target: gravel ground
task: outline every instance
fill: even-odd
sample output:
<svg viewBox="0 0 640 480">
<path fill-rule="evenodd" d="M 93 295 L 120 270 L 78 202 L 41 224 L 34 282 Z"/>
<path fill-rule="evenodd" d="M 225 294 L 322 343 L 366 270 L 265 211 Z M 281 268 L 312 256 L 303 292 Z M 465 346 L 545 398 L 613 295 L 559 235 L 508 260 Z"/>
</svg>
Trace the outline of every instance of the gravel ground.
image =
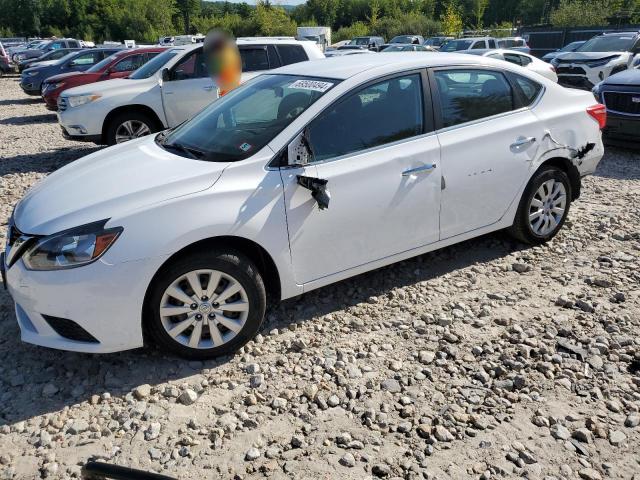
<svg viewBox="0 0 640 480">
<path fill-rule="evenodd" d="M 183 361 L 146 349 L 118 354 L 94 356 L 54 351 L 21 343 L 10 297 L 0 290 L 0 478 L 69 478 L 78 476 L 81 464 L 91 458 L 163 472 L 184 479 L 227 478 L 363 479 L 373 477 L 416 479 L 478 479 L 526 477 L 532 479 L 640 479 L 640 208 L 640 154 L 610 149 L 595 176 L 585 179 L 584 190 L 561 234 L 548 246 L 526 249 L 499 232 L 352 279 L 282 304 L 270 312 L 260 336 L 234 357 L 204 363 Z M 26 98 L 13 77 L 0 79 L 0 235 L 14 204 L 32 184 L 48 173 L 94 150 L 92 146 L 63 140 L 54 116 L 36 99 Z"/>
</svg>

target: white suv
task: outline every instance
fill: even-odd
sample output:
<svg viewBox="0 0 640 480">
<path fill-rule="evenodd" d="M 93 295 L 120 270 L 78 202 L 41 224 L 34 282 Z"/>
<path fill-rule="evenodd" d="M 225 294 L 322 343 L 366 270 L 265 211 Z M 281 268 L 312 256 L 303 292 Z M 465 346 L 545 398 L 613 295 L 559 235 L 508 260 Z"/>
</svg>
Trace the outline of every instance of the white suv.
<svg viewBox="0 0 640 480">
<path fill-rule="evenodd" d="M 190 118 L 218 97 L 218 90 L 209 74 L 203 54 L 202 44 L 172 48 L 159 55 L 126 78 L 91 84 L 70 89 L 62 93 L 58 101 L 58 119 L 66 138 L 110 145 L 120 143 L 168 128 L 172 128 Z M 313 42 L 270 38 L 238 39 L 243 69 L 242 82 L 246 81 L 264 71 L 302 61 L 324 58 L 324 54 Z"/>
<path fill-rule="evenodd" d="M 610 76 L 632 67 L 640 57 L 640 32 L 616 32 L 612 33 L 604 33 L 594 37 L 579 47 L 576 51 L 559 54 L 550 63 L 556 68 L 560 84 L 569 87 L 591 90 L 594 86 Z"/>
</svg>

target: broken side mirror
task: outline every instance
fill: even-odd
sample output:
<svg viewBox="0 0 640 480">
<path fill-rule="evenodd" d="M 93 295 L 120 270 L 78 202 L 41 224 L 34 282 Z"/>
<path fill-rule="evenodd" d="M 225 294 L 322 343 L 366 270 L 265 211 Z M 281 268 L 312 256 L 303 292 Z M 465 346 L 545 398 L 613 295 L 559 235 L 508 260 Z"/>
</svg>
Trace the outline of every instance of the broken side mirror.
<svg viewBox="0 0 640 480">
<path fill-rule="evenodd" d="M 307 138 L 306 130 L 304 130 L 293 139 L 288 146 L 287 157 L 287 165 L 291 166 L 302 167 L 313 161 L 313 156 L 311 148 Z"/>
</svg>

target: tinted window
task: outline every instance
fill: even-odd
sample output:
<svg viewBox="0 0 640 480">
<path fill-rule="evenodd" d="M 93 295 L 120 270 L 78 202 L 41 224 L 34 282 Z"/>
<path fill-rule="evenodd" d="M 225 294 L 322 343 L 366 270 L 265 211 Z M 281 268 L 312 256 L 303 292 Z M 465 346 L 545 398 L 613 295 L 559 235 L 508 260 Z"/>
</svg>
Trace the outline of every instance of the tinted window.
<svg viewBox="0 0 640 480">
<path fill-rule="evenodd" d="M 414 74 L 389 80 L 364 88 L 331 106 L 310 124 L 308 131 L 315 162 L 363 150 L 418 135 L 423 132 L 423 105 L 421 81 L 419 74 Z"/>
<path fill-rule="evenodd" d="M 543 86 L 534 81 L 524 77 L 517 75 L 513 75 L 513 79 L 515 80 L 516 88 L 520 90 L 521 95 L 525 101 L 525 105 L 522 106 L 528 106 L 532 104 L 538 96 Z"/>
<path fill-rule="evenodd" d="M 197 49 L 180 60 L 172 69 L 171 80 L 176 81 L 193 79 L 207 77 L 209 76 L 203 53 L 201 49 Z"/>
<path fill-rule="evenodd" d="M 474 43 L 472 47 L 472 49 L 484 49 L 486 48 L 485 43 L 485 41 L 479 41 L 475 43 Z"/>
<path fill-rule="evenodd" d="M 122 60 L 115 65 L 112 69 L 115 72 L 123 72 L 132 71 L 137 69 L 141 67 L 144 63 L 144 54 L 139 54 L 135 55 L 132 55 Z"/>
<path fill-rule="evenodd" d="M 178 54 L 180 50 L 167 50 L 150 61 L 145 64 L 145 65 L 129 76 L 129 79 L 143 79 L 151 77 L 153 75 L 170 60 Z"/>
<path fill-rule="evenodd" d="M 58 42 L 53 42 L 49 45 L 49 49 L 55 50 L 60 49 L 65 47 L 64 42 L 60 41 L 56 41 Z"/>
<path fill-rule="evenodd" d="M 96 63 L 100 54 L 96 52 L 85 53 L 77 56 L 71 62 L 73 65 L 80 66 L 92 65 Z"/>
<path fill-rule="evenodd" d="M 308 60 L 306 53 L 303 47 L 299 45 L 278 45 L 277 47 L 281 57 L 283 65 L 287 65 L 295 63 L 302 62 Z"/>
<path fill-rule="evenodd" d="M 621 51 L 629 51 L 632 47 L 635 39 L 634 34 L 619 34 L 621 35 L 599 36 L 595 37 L 589 40 L 576 50 L 580 52 L 598 52 Z"/>
<path fill-rule="evenodd" d="M 441 108 L 443 126 L 447 127 L 510 111 L 514 109 L 514 99 L 511 87 L 504 75 L 500 73 L 482 70 L 443 70 L 435 72 Z"/>
<path fill-rule="evenodd" d="M 80 46 L 78 42 L 74 40 L 70 41 L 68 41 L 68 44 L 69 48 L 79 48 Z"/>
<path fill-rule="evenodd" d="M 496 48 L 496 44 L 495 40 L 491 39 L 489 41 L 488 39 L 489 48 Z"/>
<path fill-rule="evenodd" d="M 269 62 L 266 48 L 244 48 L 240 49 L 240 53 L 242 61 L 242 71 L 245 72 L 269 70 Z"/>
<path fill-rule="evenodd" d="M 271 69 L 280 67 L 282 64 L 279 56 L 274 45 L 267 45 L 267 48 L 269 63 Z"/>
</svg>

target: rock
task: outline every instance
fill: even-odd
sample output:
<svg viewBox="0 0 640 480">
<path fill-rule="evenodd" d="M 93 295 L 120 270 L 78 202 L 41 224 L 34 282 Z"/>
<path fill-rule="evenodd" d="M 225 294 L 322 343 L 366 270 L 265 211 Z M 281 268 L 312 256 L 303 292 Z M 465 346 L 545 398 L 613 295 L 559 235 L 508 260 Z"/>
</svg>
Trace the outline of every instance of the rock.
<svg viewBox="0 0 640 480">
<path fill-rule="evenodd" d="M 567 440 L 572 437 L 571 436 L 571 432 L 564 426 L 560 424 L 556 424 L 550 427 L 550 429 L 551 435 L 555 438 L 559 440 Z"/>
<path fill-rule="evenodd" d="M 587 468 L 580 470 L 578 473 L 581 479 L 586 480 L 602 480 L 602 477 L 600 473 L 596 470 L 592 468 Z"/>
<path fill-rule="evenodd" d="M 149 441 L 157 439 L 159 437 L 161 430 L 161 424 L 157 422 L 154 422 L 150 424 L 144 432 L 144 436 L 145 440 Z"/>
<path fill-rule="evenodd" d="M 398 393 L 401 391 L 401 387 L 400 383 L 396 380 L 391 378 L 388 378 L 381 383 L 381 389 L 391 393 Z"/>
<path fill-rule="evenodd" d="M 344 466 L 350 468 L 355 466 L 356 465 L 356 461 L 352 453 L 347 452 L 340 458 L 339 463 Z"/>
<path fill-rule="evenodd" d="M 328 407 L 337 407 L 340 403 L 340 401 L 338 397 L 334 394 L 335 395 L 331 395 L 327 400 L 327 404 L 330 406 Z"/>
<path fill-rule="evenodd" d="M 587 444 L 592 442 L 592 438 L 591 433 L 587 428 L 580 428 L 575 431 L 574 431 L 572 436 L 577 440 L 584 443 L 588 443 Z"/>
<path fill-rule="evenodd" d="M 261 457 L 261 452 L 256 448 L 252 446 L 245 454 L 245 460 L 248 461 L 254 461 Z"/>
<path fill-rule="evenodd" d="M 151 386 L 148 384 L 144 384 L 136 387 L 133 392 L 135 397 L 140 400 L 146 398 L 150 395 L 151 391 Z"/>
<path fill-rule="evenodd" d="M 609 441 L 612 445 L 616 446 L 620 446 L 626 439 L 627 438 L 625 434 L 621 431 L 617 430 L 613 430 L 609 432 Z"/>
<path fill-rule="evenodd" d="M 70 426 L 66 432 L 73 435 L 77 435 L 83 433 L 89 429 L 89 425 L 88 422 L 82 419 L 77 419 L 73 421 L 73 422 Z"/>
<path fill-rule="evenodd" d="M 420 363 L 425 364 L 431 364 L 435 359 L 435 352 L 429 351 L 424 351 L 424 350 L 419 352 L 419 359 Z"/>
<path fill-rule="evenodd" d="M 521 274 L 524 273 L 528 272 L 531 270 L 531 266 L 526 264 L 520 263 L 515 263 L 513 264 L 512 265 L 512 269 L 516 272 Z"/>
<path fill-rule="evenodd" d="M 391 470 L 389 466 L 384 464 L 377 464 L 372 467 L 372 474 L 377 477 L 382 478 L 388 477 L 391 474 Z"/>
<path fill-rule="evenodd" d="M 634 428 L 640 425 L 640 415 L 634 414 L 628 416 L 625 421 L 625 426 L 629 428 Z"/>
<path fill-rule="evenodd" d="M 437 440 L 443 442 L 450 442 L 454 440 L 455 438 L 444 426 L 440 425 L 439 425 L 437 426 L 436 426 L 433 432 L 434 435 Z"/>
<path fill-rule="evenodd" d="M 190 389 L 185 389 L 180 395 L 178 398 L 179 402 L 185 405 L 190 405 L 194 404 L 197 400 L 198 396 L 196 392 Z"/>
</svg>

